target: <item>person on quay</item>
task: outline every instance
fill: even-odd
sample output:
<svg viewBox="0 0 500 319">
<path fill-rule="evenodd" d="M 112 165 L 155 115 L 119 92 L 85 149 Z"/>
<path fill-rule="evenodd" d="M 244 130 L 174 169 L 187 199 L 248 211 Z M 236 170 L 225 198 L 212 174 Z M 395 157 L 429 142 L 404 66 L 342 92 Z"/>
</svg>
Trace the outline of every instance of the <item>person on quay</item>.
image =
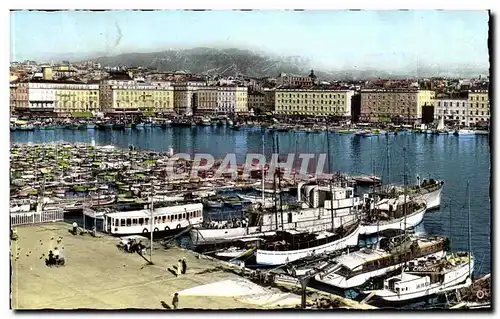
<svg viewBox="0 0 500 319">
<path fill-rule="evenodd" d="M 181 259 L 178 260 L 177 269 L 177 277 L 181 275 L 182 271 L 182 263 Z"/>
<path fill-rule="evenodd" d="M 178 293 L 175 293 L 172 301 L 173 309 L 177 309 L 178 307 L 179 300 Z"/>
<path fill-rule="evenodd" d="M 74 221 L 72 225 L 73 229 L 73 234 L 76 235 L 77 233 L 78 224 L 75 222 Z"/>
<path fill-rule="evenodd" d="M 187 266 L 186 259 L 187 258 L 183 257 L 182 262 L 182 274 L 186 274 L 187 270 Z"/>
</svg>

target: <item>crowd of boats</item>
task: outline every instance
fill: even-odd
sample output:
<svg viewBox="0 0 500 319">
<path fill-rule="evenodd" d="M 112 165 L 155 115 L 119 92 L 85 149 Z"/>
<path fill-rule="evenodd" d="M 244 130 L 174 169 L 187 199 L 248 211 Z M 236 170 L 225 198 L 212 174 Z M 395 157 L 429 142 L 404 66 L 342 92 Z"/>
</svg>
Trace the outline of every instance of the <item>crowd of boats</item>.
<svg viewBox="0 0 500 319">
<path fill-rule="evenodd" d="M 422 180 L 418 178 L 416 183 L 402 185 L 375 183 L 369 193 L 359 194 L 353 179 L 340 173 L 330 174 L 323 179 L 313 176 L 296 181 L 281 179 L 279 173 L 274 176 L 265 176 L 266 167 L 254 167 L 261 177 L 241 179 L 236 181 L 224 177 L 217 179 L 210 174 L 193 179 L 177 180 L 170 178 L 164 164 L 173 153 L 140 152 L 133 149 L 119 150 L 113 147 L 97 147 L 93 145 L 46 144 L 42 145 L 12 145 L 11 150 L 11 223 L 28 214 L 49 214 L 55 210 L 83 212 L 84 220 L 92 219 L 97 230 L 116 236 L 140 235 L 160 237 L 188 235 L 194 250 L 246 266 L 272 269 L 276 281 L 298 281 L 307 278 L 335 289 L 392 303 L 406 302 L 454 291 L 471 285 L 474 268 L 474 258 L 471 252 L 450 251 L 449 239 L 441 236 L 428 236 L 410 231 L 422 222 L 426 212 L 440 206 L 444 181 L 432 179 Z M 228 218 L 213 219 L 207 212 L 227 206 L 232 212 Z M 189 162 L 180 162 L 176 168 L 188 168 Z"/>
<path fill-rule="evenodd" d="M 460 136 L 481 135 L 488 135 L 490 131 L 482 129 L 452 128 L 445 127 L 443 120 L 434 128 L 429 128 L 425 125 L 418 127 L 410 125 L 393 125 L 381 127 L 371 127 L 364 124 L 358 124 L 328 125 L 322 122 L 283 124 L 276 121 L 268 121 L 237 119 L 232 119 L 225 117 L 198 117 L 196 118 L 149 118 L 139 121 L 120 119 L 102 119 L 98 120 L 78 119 L 68 119 L 57 121 L 51 119 L 31 121 L 11 119 L 10 131 L 27 131 L 65 129 L 70 130 L 128 130 L 135 129 L 139 130 L 155 128 L 207 126 L 224 126 L 236 130 L 247 128 L 259 127 L 274 132 L 319 133 L 328 131 L 337 134 L 351 134 L 364 137 L 405 134 L 452 135 Z"/>
</svg>

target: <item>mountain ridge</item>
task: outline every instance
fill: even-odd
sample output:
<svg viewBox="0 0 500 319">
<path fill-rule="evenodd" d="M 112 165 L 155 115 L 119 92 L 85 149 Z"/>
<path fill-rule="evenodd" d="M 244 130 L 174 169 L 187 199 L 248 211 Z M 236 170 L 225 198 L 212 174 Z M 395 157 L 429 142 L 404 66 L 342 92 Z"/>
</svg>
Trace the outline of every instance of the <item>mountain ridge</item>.
<svg viewBox="0 0 500 319">
<path fill-rule="evenodd" d="M 198 47 L 189 49 L 171 49 L 153 52 L 122 53 L 117 55 L 103 56 L 86 59 L 98 62 L 103 66 L 118 66 L 135 67 L 139 66 L 151 68 L 161 71 L 183 71 L 196 74 L 232 76 L 242 75 L 253 77 L 264 77 L 268 76 L 275 77 L 282 73 L 298 74 L 306 75 L 313 69 L 318 77 L 323 80 L 336 79 L 350 79 L 397 78 L 442 76 L 455 77 L 474 77 L 480 75 L 488 75 L 489 71 L 484 68 L 464 65 L 459 68 L 433 67 L 424 66 L 406 70 L 382 70 L 375 68 L 349 68 L 338 70 L 326 70 L 326 68 L 316 67 L 313 62 L 308 59 L 298 56 L 292 56 L 278 57 L 267 54 L 246 49 L 230 48 L 221 49 L 208 47 Z"/>
</svg>

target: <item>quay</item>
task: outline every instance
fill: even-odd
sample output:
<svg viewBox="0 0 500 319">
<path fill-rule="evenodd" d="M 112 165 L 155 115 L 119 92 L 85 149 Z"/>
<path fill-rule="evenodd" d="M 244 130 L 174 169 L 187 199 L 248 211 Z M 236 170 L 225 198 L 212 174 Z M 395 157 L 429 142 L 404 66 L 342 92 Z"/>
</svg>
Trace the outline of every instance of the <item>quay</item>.
<svg viewBox="0 0 500 319">
<path fill-rule="evenodd" d="M 179 309 L 279 309 L 300 307 L 302 296 L 292 293 L 284 293 L 277 288 L 261 287 L 241 277 L 238 272 L 249 274 L 253 271 L 238 266 L 201 255 L 176 247 L 165 247 L 156 242 L 153 251 L 153 265 L 149 264 L 145 258 L 149 258 L 149 253 L 142 257 L 138 254 L 127 253 L 117 248 L 119 238 L 99 234 L 95 237 L 88 235 L 73 235 L 68 232 L 70 225 L 62 222 L 15 227 L 18 238 L 11 242 L 11 308 L 15 310 L 54 309 L 171 309 L 174 292 L 179 294 Z M 215 285 L 230 282 L 233 288 L 242 283 L 255 293 L 249 294 L 239 291 L 227 291 L 225 296 L 221 293 L 222 287 L 212 289 L 213 295 L 205 292 L 211 288 L 196 288 L 205 285 Z M 49 250 L 57 247 L 67 264 L 61 267 L 46 267 L 44 260 Z M 178 260 L 186 257 L 188 273 L 176 277 L 172 271 Z M 339 297 L 343 302 L 343 308 L 369 309 L 364 305 Z M 314 295 L 309 295 L 308 304 L 313 303 Z M 62 236 L 61 243 L 56 242 Z"/>
</svg>

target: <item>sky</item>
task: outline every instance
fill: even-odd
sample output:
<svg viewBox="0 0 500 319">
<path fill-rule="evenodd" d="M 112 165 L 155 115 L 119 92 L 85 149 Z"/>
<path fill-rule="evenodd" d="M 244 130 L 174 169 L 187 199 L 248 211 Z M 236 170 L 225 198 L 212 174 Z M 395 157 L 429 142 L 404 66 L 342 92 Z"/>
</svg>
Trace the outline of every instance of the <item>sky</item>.
<svg viewBox="0 0 500 319">
<path fill-rule="evenodd" d="M 11 36 L 10 61 L 22 61 L 27 59 L 47 61 L 69 56 L 79 59 L 98 52 L 100 56 L 136 52 L 155 52 L 178 48 L 211 47 L 238 48 L 256 50 L 280 57 L 299 56 L 312 61 L 317 65 L 334 69 L 353 68 L 383 68 L 388 70 L 422 66 L 431 67 L 457 67 L 462 65 L 489 68 L 488 43 L 488 11 L 335 11 L 321 10 L 311 11 L 107 11 L 101 12 L 79 11 L 43 12 L 33 11 L 13 11 L 10 16 Z"/>
</svg>

